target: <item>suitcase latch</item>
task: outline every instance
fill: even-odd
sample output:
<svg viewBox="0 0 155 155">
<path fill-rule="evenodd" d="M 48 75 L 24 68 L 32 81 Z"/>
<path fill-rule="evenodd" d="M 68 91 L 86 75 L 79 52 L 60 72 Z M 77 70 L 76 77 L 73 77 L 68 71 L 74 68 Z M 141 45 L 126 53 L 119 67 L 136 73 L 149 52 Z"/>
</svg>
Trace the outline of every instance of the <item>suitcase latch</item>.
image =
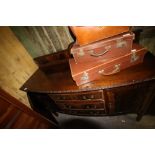
<svg viewBox="0 0 155 155">
<path fill-rule="evenodd" d="M 81 78 L 82 81 L 85 81 L 89 79 L 88 73 L 86 72 L 84 72 Z"/>
<path fill-rule="evenodd" d="M 136 51 L 136 49 L 132 49 L 134 50 L 131 50 L 131 58 L 130 62 L 132 63 L 138 60 L 139 58 L 139 56 L 137 56 Z"/>
<path fill-rule="evenodd" d="M 79 58 L 80 57 L 85 55 L 84 51 L 82 50 L 84 49 L 80 49 L 78 53 Z"/>
<path fill-rule="evenodd" d="M 125 47 L 127 46 L 127 42 L 121 38 L 120 38 L 116 40 L 116 48 L 120 48 Z"/>
</svg>

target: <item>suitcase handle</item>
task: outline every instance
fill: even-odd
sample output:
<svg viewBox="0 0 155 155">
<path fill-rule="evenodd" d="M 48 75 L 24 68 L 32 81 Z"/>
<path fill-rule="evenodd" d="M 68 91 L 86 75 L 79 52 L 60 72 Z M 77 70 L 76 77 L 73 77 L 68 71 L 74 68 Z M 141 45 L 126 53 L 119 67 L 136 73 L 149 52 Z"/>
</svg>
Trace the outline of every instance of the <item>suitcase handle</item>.
<svg viewBox="0 0 155 155">
<path fill-rule="evenodd" d="M 104 69 L 99 71 L 98 73 L 102 75 L 111 75 L 119 72 L 120 70 L 120 64 L 116 64 L 114 67 L 114 70 L 110 71 L 112 72 L 106 73 Z"/>
<path fill-rule="evenodd" d="M 109 46 L 105 48 L 107 49 L 98 54 L 94 53 L 94 50 L 91 50 L 90 53 L 91 56 L 98 57 L 103 55 L 108 52 L 111 47 L 112 46 Z"/>
</svg>

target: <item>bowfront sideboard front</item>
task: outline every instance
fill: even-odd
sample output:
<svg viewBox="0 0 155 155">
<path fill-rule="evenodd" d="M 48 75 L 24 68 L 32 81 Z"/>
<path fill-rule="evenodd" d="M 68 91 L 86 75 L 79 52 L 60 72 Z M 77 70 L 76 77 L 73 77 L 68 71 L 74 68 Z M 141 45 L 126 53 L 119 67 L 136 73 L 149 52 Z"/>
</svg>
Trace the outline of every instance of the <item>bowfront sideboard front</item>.
<svg viewBox="0 0 155 155">
<path fill-rule="evenodd" d="M 149 53 L 146 54 L 143 63 L 137 65 L 124 70 L 114 75 L 108 76 L 103 76 L 99 79 L 83 85 L 77 86 L 72 78 L 69 66 L 68 60 L 70 57 L 68 50 L 60 52 L 51 55 L 47 55 L 42 57 L 36 58 L 35 61 L 39 66 L 39 68 L 21 88 L 21 90 L 26 91 L 32 108 L 47 118 L 56 123 L 57 123 L 56 117 L 58 113 L 63 113 L 72 115 L 87 116 L 98 116 L 115 115 L 127 113 L 137 113 L 137 120 L 140 120 L 147 111 L 150 105 L 154 101 L 155 87 L 155 57 Z"/>
</svg>

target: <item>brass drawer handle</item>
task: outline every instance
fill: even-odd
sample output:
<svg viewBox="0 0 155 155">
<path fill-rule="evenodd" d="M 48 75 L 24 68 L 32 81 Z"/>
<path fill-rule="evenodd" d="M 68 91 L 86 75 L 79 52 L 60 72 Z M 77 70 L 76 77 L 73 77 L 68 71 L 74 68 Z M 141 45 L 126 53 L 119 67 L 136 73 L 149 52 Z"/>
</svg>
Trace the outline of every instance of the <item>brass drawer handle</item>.
<svg viewBox="0 0 155 155">
<path fill-rule="evenodd" d="M 68 99 L 64 96 L 53 96 L 55 97 L 51 96 L 53 99 L 58 100 L 65 100 Z"/>
<path fill-rule="evenodd" d="M 82 99 L 85 100 L 91 100 L 91 98 L 89 98 L 86 96 L 82 96 Z"/>
<path fill-rule="evenodd" d="M 93 99 L 95 98 L 94 95 L 91 95 L 90 98 Z"/>
<path fill-rule="evenodd" d="M 85 106 L 86 109 L 90 109 L 92 107 L 88 105 Z"/>
<path fill-rule="evenodd" d="M 55 99 L 60 100 L 61 100 L 61 97 L 59 96 Z"/>
<path fill-rule="evenodd" d="M 70 105 L 65 105 L 65 108 L 72 109 L 72 106 Z"/>
<path fill-rule="evenodd" d="M 62 99 L 65 100 L 67 98 L 64 96 L 62 96 Z"/>
<path fill-rule="evenodd" d="M 95 96 L 93 95 L 89 96 L 82 96 L 82 99 L 85 100 L 90 100 L 95 98 Z"/>
<path fill-rule="evenodd" d="M 82 99 L 85 100 L 88 98 L 86 96 L 82 96 Z"/>
<path fill-rule="evenodd" d="M 84 109 L 98 109 L 97 106 L 98 105 L 86 105 L 85 104 Z M 102 109 L 104 109 L 103 106 Z M 100 108 L 99 107 L 99 109 L 100 109 Z"/>
</svg>

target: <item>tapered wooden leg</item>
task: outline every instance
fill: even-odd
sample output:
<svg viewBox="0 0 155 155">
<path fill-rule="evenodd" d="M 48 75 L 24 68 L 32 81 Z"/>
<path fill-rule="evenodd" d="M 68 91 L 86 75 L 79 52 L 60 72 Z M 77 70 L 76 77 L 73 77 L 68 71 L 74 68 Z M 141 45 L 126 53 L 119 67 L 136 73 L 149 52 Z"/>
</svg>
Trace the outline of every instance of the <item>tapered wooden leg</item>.
<svg viewBox="0 0 155 155">
<path fill-rule="evenodd" d="M 136 121 L 140 121 L 142 119 L 143 115 L 139 114 L 137 114 Z"/>
</svg>

